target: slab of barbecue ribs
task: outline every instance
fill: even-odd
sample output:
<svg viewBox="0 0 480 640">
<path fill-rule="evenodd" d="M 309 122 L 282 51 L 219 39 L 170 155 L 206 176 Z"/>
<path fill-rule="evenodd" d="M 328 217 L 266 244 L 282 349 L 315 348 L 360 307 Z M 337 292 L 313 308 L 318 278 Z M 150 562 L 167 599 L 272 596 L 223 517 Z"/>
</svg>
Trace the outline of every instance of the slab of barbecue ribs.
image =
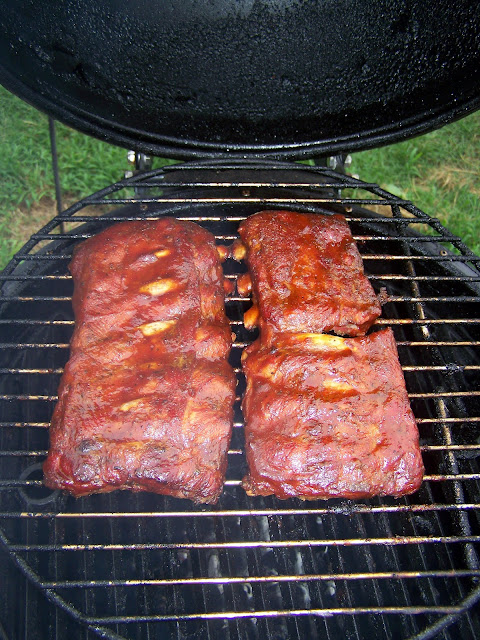
<svg viewBox="0 0 480 640">
<path fill-rule="evenodd" d="M 165 218 L 159 220 L 118 223 L 82 243 L 75 252 L 70 268 L 74 281 L 73 303 L 75 320 L 70 356 L 61 381 L 58 400 L 51 423 L 50 450 L 44 468 L 46 485 L 64 489 L 77 496 L 120 489 L 145 490 L 210 503 L 216 502 L 223 486 L 232 426 L 235 378 L 227 360 L 231 344 L 231 332 L 224 308 L 224 278 L 214 238 L 209 232 L 194 223 Z"/>
<path fill-rule="evenodd" d="M 364 274 L 362 260 L 345 219 L 340 215 L 316 215 L 295 213 L 287 211 L 264 211 L 248 218 L 239 226 L 239 234 L 246 251 L 246 259 L 253 287 L 253 305 L 246 318 L 247 326 L 252 326 L 258 317 L 259 321 L 277 331 L 322 333 L 332 331 L 341 335 L 363 335 L 381 313 L 381 306 L 369 281 Z"/>
<path fill-rule="evenodd" d="M 296 497 L 307 499 L 339 497 L 356 498 L 384 495 L 400 496 L 415 491 L 422 483 L 423 471 L 417 426 L 411 409 L 392 331 L 388 329 L 363 336 L 380 313 L 380 305 L 364 273 L 361 258 L 345 219 L 339 215 L 314 215 L 280 211 L 267 211 L 252 216 L 240 225 L 241 241 L 233 248 L 236 259 L 245 257 L 250 273 L 238 280 L 239 291 L 244 294 L 252 289 L 253 307 L 244 314 L 246 327 L 260 326 L 260 337 L 242 354 L 247 386 L 242 406 L 245 418 L 246 453 L 249 470 L 242 484 L 250 495 L 274 495 L 281 498 Z M 354 337 L 327 335 L 326 330 Z"/>
<path fill-rule="evenodd" d="M 339 497 L 358 498 L 380 495 L 400 496 L 417 490 L 422 482 L 423 468 L 418 442 L 418 429 L 409 403 L 392 329 L 385 329 L 361 338 L 347 338 L 318 334 L 279 334 L 274 345 L 264 345 L 259 338 L 245 352 L 243 365 L 247 380 L 243 409 L 246 421 L 246 452 L 249 471 L 243 486 L 250 495 L 275 495 L 280 498 L 297 497 L 308 499 Z"/>
</svg>

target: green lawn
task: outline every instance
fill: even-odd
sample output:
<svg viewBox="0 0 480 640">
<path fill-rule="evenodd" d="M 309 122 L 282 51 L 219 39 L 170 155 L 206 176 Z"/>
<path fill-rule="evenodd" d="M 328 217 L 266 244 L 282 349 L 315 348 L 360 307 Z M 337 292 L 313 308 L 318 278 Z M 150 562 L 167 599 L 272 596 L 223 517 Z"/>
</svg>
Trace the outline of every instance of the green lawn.
<svg viewBox="0 0 480 640">
<path fill-rule="evenodd" d="M 358 153 L 353 156 L 352 171 L 368 182 L 378 182 L 387 190 L 403 198 L 410 200 L 429 215 L 439 218 L 443 224 L 464 241 L 476 254 L 480 254 L 480 111 L 440 129 L 420 137 L 390 146 Z"/>
<path fill-rule="evenodd" d="M 0 87 L 0 269 L 14 253 L 22 246 L 31 233 L 55 214 L 53 203 L 55 194 L 51 160 L 47 117 Z M 125 150 L 103 143 L 58 124 L 57 129 L 57 143 L 60 162 L 62 189 L 71 198 L 77 199 L 105 186 L 121 177 L 128 167 Z"/>
<path fill-rule="evenodd" d="M 378 183 L 389 191 L 411 200 L 427 213 L 440 218 L 451 231 L 460 236 L 476 253 L 480 255 L 480 175 L 477 169 L 480 157 L 480 112 L 439 130 L 413 140 L 382 148 L 354 154 L 351 171 L 364 180 Z M 49 145 L 47 118 L 0 87 L 0 269 L 4 266 L 13 253 L 18 250 L 31 234 L 55 214 L 54 201 L 54 188 Z M 62 189 L 67 200 L 74 200 L 85 196 L 121 178 L 128 167 L 125 150 L 112 146 L 79 133 L 59 124 L 57 130 Z"/>
</svg>

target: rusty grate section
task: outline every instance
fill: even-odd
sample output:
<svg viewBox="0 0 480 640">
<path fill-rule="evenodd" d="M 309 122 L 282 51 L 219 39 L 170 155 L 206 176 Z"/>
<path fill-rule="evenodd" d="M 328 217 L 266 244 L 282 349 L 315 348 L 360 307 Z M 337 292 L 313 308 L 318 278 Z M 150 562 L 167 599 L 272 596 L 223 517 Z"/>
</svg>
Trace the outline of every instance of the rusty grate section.
<svg viewBox="0 0 480 640">
<path fill-rule="evenodd" d="M 49 634 L 63 632 L 56 612 L 62 612 L 71 623 L 107 638 L 310 638 L 367 637 L 386 638 L 479 637 L 480 521 L 480 260 L 436 220 L 376 186 L 303 164 L 252 162 L 196 162 L 144 174 L 121 182 L 80 202 L 36 232 L 0 277 L 0 537 L 5 554 L 16 560 L 13 576 L 26 576 L 53 605 L 54 613 L 34 621 Z M 230 357 L 238 377 L 238 395 L 226 487 L 219 504 L 211 508 L 167 497 L 120 492 L 76 500 L 42 487 L 41 468 L 48 446 L 48 427 L 73 328 L 71 304 L 72 283 L 67 268 L 75 244 L 115 221 L 171 215 L 197 222 L 212 231 L 221 245 L 233 242 L 239 222 L 257 210 L 271 207 L 322 213 L 342 212 L 346 216 L 363 257 L 366 272 L 376 290 L 386 288 L 390 297 L 377 324 L 393 327 L 413 409 L 419 425 L 426 475 L 421 491 L 409 498 L 314 502 L 247 497 L 239 485 L 245 467 L 240 399 L 245 385 L 240 367 L 241 350 L 256 336 L 243 328 L 242 318 L 251 301 L 234 293 L 226 302 L 236 340 Z M 36 618 L 27 593 L 20 606 L 25 628 Z M 227 260 L 225 271 L 233 282 L 245 269 L 244 265 Z"/>
</svg>

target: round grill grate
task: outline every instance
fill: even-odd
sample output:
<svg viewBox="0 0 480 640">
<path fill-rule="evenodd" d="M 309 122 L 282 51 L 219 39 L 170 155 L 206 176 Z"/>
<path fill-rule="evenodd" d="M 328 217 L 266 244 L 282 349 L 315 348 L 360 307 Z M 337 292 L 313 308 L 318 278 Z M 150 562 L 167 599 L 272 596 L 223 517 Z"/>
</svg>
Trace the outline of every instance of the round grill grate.
<svg viewBox="0 0 480 640">
<path fill-rule="evenodd" d="M 145 174 L 120 182 L 79 202 L 36 233 L 2 273 L 0 307 L 0 537 L 3 553 L 15 563 L 0 562 L 1 621 L 7 634 L 40 638 L 63 637 L 70 628 L 111 638 L 278 638 L 362 638 L 371 633 L 377 638 L 479 637 L 480 515 L 480 390 L 478 384 L 480 368 L 480 260 L 433 218 L 379 188 L 332 172 L 302 165 L 260 162 L 191 163 Z M 212 231 L 221 245 L 233 242 L 239 221 L 264 207 L 346 215 L 363 257 L 366 272 L 376 290 L 386 288 L 390 297 L 377 324 L 393 327 L 412 405 L 419 426 L 426 476 L 419 493 L 400 499 L 312 502 L 247 497 L 239 485 L 244 469 L 242 414 L 237 400 L 226 487 L 217 506 L 201 507 L 170 497 L 122 492 L 77 499 L 43 488 L 41 468 L 48 446 L 48 426 L 73 327 L 71 303 L 72 281 L 67 268 L 75 244 L 115 221 L 171 215 L 197 222 Z M 242 316 L 250 301 L 233 293 L 225 303 L 236 337 L 230 360 L 237 370 L 239 398 L 245 385 L 240 369 L 241 349 L 255 337 L 242 326 Z M 226 276 L 234 281 L 245 265 L 225 262 Z"/>
</svg>

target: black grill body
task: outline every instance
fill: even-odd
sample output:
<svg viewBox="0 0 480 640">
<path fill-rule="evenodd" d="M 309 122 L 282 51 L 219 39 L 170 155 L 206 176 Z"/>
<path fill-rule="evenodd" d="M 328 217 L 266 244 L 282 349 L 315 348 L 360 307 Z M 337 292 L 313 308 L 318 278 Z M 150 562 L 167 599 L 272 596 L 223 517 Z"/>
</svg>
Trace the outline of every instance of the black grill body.
<svg viewBox="0 0 480 640">
<path fill-rule="evenodd" d="M 145 174 L 121 182 L 79 202 L 37 232 L 2 273 L 0 369 L 0 620 L 6 638 L 62 638 L 73 632 L 75 637 L 197 639 L 220 637 L 228 639 L 359 638 L 480 638 L 480 474 L 479 470 L 480 374 L 480 260 L 463 243 L 417 208 L 373 186 L 330 171 L 300 165 L 251 161 L 192 163 Z M 48 427 L 73 328 L 69 263 L 74 245 L 116 221 L 172 215 L 197 222 L 214 233 L 219 244 L 230 244 L 237 236 L 237 225 L 247 216 L 266 207 L 329 214 L 339 211 L 346 216 L 363 257 L 366 272 L 377 292 L 386 288 L 389 298 L 376 325 L 393 327 L 411 403 L 419 426 L 426 477 L 420 490 L 410 497 L 350 501 L 334 500 L 308 502 L 247 497 L 239 485 L 245 468 L 240 400 L 244 387 L 239 355 L 256 336 L 243 327 L 242 318 L 251 301 L 233 293 L 225 304 L 236 338 L 230 359 L 238 375 L 238 396 L 225 490 L 216 506 L 196 506 L 187 501 L 144 493 L 117 492 L 78 499 L 42 487 L 41 465 L 48 449 Z M 225 263 L 226 276 L 234 281 L 246 266 L 230 260 Z"/>
</svg>

